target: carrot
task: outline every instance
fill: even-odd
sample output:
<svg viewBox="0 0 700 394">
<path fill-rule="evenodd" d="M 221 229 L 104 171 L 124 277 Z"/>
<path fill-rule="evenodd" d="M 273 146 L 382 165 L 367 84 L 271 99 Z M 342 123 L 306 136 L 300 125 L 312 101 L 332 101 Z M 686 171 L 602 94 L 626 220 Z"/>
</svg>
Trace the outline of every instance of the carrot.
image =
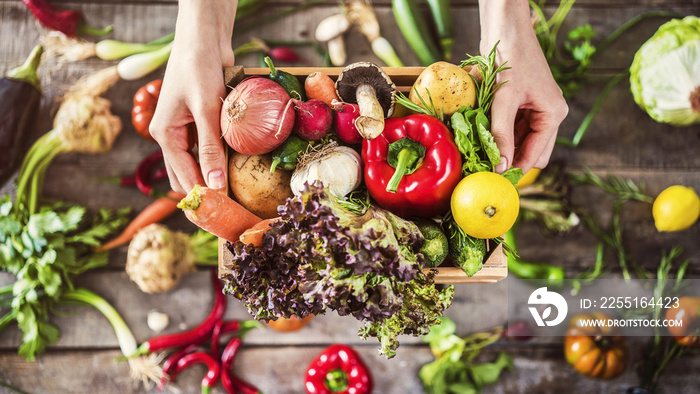
<svg viewBox="0 0 700 394">
<path fill-rule="evenodd" d="M 261 221 L 261 219 L 223 193 L 216 190 L 196 185 L 190 192 L 177 206 L 182 209 L 189 220 L 201 228 L 219 237 L 235 243 L 244 231 Z"/>
<path fill-rule="evenodd" d="M 256 247 L 262 246 L 262 240 L 263 236 L 270 228 L 271 224 L 281 219 L 278 217 L 275 218 L 265 219 L 256 224 L 252 227 L 247 230 L 240 235 L 240 241 L 245 244 L 251 244 Z"/>
<path fill-rule="evenodd" d="M 324 102 L 333 108 L 333 101 L 340 101 L 340 100 L 336 92 L 335 84 L 331 78 L 326 74 L 319 72 L 314 72 L 305 79 L 305 89 L 308 99 L 318 99 Z"/>
<path fill-rule="evenodd" d="M 98 252 L 109 250 L 129 242 L 139 230 L 151 224 L 160 222 L 172 214 L 177 211 L 177 202 L 185 196 L 180 193 L 172 191 L 167 192 L 167 196 L 158 198 L 149 205 L 134 218 L 127 226 L 120 235 L 108 242 L 96 248 L 95 251 Z"/>
</svg>

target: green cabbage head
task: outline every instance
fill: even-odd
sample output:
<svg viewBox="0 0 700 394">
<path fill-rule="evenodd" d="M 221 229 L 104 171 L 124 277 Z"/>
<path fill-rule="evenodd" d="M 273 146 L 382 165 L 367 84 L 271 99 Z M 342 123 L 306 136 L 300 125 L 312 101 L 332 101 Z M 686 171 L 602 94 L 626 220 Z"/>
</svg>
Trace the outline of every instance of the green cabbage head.
<svg viewBox="0 0 700 394">
<path fill-rule="evenodd" d="M 630 68 L 630 79 L 631 89 L 635 102 L 656 121 L 677 126 L 685 126 L 700 123 L 700 17 L 688 16 L 682 19 L 674 19 L 661 26 L 657 31 L 637 52 Z"/>
</svg>

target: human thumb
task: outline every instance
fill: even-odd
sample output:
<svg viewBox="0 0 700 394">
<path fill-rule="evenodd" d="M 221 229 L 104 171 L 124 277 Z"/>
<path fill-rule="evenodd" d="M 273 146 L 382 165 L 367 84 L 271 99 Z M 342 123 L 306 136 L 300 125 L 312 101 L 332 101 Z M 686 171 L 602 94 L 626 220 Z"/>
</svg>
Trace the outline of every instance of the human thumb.
<svg viewBox="0 0 700 394">
<path fill-rule="evenodd" d="M 226 162 L 225 153 L 220 131 L 218 112 L 214 110 L 201 115 L 199 119 L 195 118 L 195 122 L 197 126 L 199 163 L 205 183 L 209 188 L 221 190 L 226 188 Z"/>
</svg>

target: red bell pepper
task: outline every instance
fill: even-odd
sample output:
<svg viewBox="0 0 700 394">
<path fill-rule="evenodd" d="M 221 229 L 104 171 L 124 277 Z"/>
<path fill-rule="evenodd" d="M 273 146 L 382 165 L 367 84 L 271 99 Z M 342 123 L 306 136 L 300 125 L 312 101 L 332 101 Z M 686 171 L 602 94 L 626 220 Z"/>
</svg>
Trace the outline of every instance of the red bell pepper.
<svg viewBox="0 0 700 394">
<path fill-rule="evenodd" d="M 671 320 L 678 320 L 683 323 L 679 326 L 669 326 L 668 330 L 675 338 L 677 343 L 686 347 L 700 347 L 700 297 L 680 297 L 677 303 L 675 303 L 666 311 L 666 319 Z"/>
<path fill-rule="evenodd" d="M 362 155 L 366 185 L 370 194 L 378 205 L 402 217 L 413 216 L 430 218 L 448 212 L 452 191 L 462 178 L 461 170 L 462 162 L 461 155 L 448 128 L 438 119 L 428 115 L 419 114 L 401 118 L 386 118 L 384 131 L 376 139 L 362 141 Z"/>
<path fill-rule="evenodd" d="M 305 389 L 308 394 L 326 394 L 337 393 L 360 394 L 371 393 L 373 386 L 372 378 L 367 368 L 357 353 L 348 345 L 336 344 L 328 347 L 315 359 L 311 363 L 307 370 L 305 378 Z"/>
</svg>

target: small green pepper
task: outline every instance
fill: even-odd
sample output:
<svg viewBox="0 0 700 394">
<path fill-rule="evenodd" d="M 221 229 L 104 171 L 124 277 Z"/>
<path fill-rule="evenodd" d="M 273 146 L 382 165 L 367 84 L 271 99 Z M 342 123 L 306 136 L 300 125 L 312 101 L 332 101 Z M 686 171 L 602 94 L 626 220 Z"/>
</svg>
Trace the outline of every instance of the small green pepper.
<svg viewBox="0 0 700 394">
<path fill-rule="evenodd" d="M 304 90 L 299 79 L 290 73 L 276 69 L 270 57 L 268 55 L 264 60 L 270 69 L 270 73 L 268 77 L 282 86 L 292 98 L 297 99 L 302 101 L 306 101 L 305 91 Z"/>
<path fill-rule="evenodd" d="M 424 238 L 424 242 L 419 251 L 424 257 L 426 262 L 425 265 L 426 268 L 433 268 L 439 266 L 447 256 L 449 251 L 449 247 L 447 238 L 440 225 L 433 221 L 428 219 L 423 219 L 415 222 Z"/>
<path fill-rule="evenodd" d="M 299 155 L 307 150 L 311 143 L 310 141 L 306 141 L 297 136 L 292 135 L 280 146 L 273 151 L 272 155 L 273 161 L 270 169 L 270 173 L 273 173 L 278 167 L 284 170 L 291 171 L 295 169 Z"/>
<path fill-rule="evenodd" d="M 509 253 L 507 257 L 508 271 L 519 278 L 529 280 L 539 280 L 544 281 L 548 286 L 558 287 L 562 286 L 566 276 L 565 270 L 561 267 L 545 263 L 534 263 L 526 262 Z M 517 250 L 515 235 L 515 230 L 517 227 L 517 222 L 505 235 L 505 241 L 512 249 Z"/>
</svg>

